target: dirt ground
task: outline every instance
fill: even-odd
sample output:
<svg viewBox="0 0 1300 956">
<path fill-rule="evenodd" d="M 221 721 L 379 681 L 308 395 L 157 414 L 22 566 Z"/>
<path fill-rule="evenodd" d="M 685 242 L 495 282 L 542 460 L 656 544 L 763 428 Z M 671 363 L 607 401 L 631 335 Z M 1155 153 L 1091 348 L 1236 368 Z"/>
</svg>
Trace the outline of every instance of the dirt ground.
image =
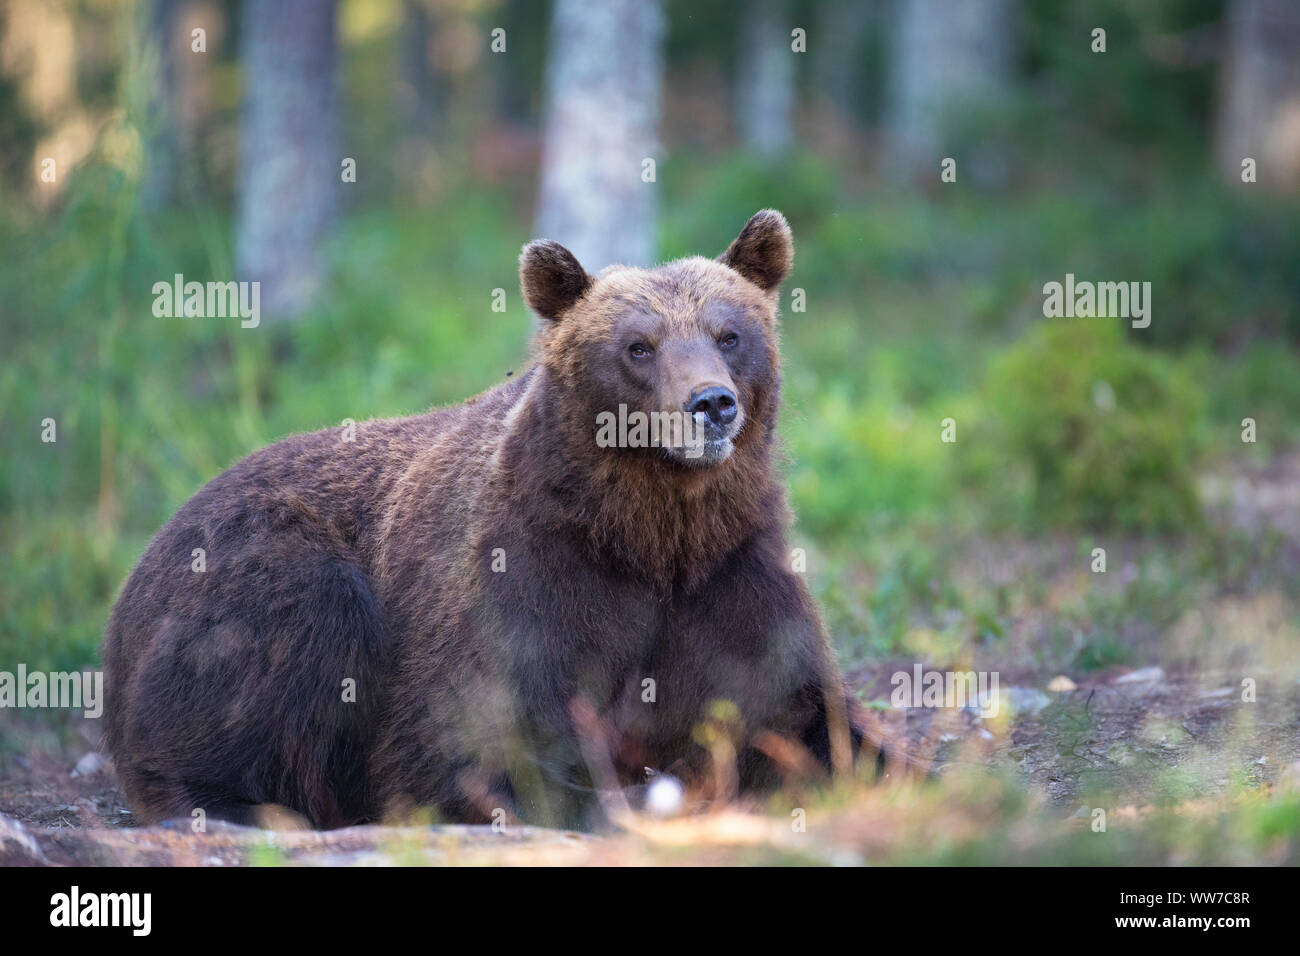
<svg viewBox="0 0 1300 956">
<path fill-rule="evenodd" d="M 1300 693 L 1295 688 L 1257 688 L 1257 702 L 1241 702 L 1242 690 L 1224 678 L 1167 675 L 1157 668 L 1102 674 L 1063 691 L 1049 691 L 1033 687 L 1001 687 L 1002 710 L 996 717 L 982 718 L 973 709 L 879 709 L 872 713 L 896 754 L 904 750 L 937 777 L 973 767 L 1009 771 L 1026 789 L 1041 796 L 1053 819 L 1065 820 L 1079 807 L 1084 811 L 1104 793 L 1110 806 L 1138 807 L 1163 797 L 1157 791 L 1170 772 L 1190 771 L 1187 799 L 1209 799 L 1243 784 L 1267 788 L 1300 759 Z M 204 865 L 205 866 L 281 863 L 294 865 L 372 864 L 393 862 L 530 864 L 624 862 L 654 855 L 675 842 L 655 830 L 669 825 L 643 821 L 650 833 L 591 836 L 521 826 L 495 833 L 490 827 L 357 827 L 328 833 L 282 827 L 271 831 L 209 823 L 205 833 L 193 833 L 188 819 L 148 828 L 139 827 L 123 801 L 110 766 L 93 750 L 52 746 L 50 738 L 32 752 L 12 758 L 0 779 L 0 862 L 11 864 Z M 736 828 L 741 844 L 779 852 L 781 830 L 768 831 L 771 820 L 760 813 L 708 814 L 708 834 L 695 836 L 715 844 L 720 819 L 724 834 Z M 853 675 L 867 699 L 888 700 L 890 667 L 886 665 Z M 888 834 L 873 833 L 871 851 L 881 853 L 888 847 Z M 719 843 L 734 848 L 734 832 Z"/>
</svg>

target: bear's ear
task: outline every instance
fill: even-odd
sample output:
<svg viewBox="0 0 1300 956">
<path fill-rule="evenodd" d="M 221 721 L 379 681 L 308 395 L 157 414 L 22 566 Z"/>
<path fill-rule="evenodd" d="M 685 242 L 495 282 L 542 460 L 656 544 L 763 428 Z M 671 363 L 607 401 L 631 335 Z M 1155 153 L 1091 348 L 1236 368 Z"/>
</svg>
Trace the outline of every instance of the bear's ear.
<svg viewBox="0 0 1300 956">
<path fill-rule="evenodd" d="M 772 291 L 786 277 L 792 265 L 793 255 L 792 232 L 784 216 L 776 210 L 768 209 L 757 213 L 749 220 L 739 235 L 717 261 L 728 266 L 765 291 Z"/>
<path fill-rule="evenodd" d="M 529 307 L 540 317 L 554 320 L 571 308 L 592 285 L 593 280 L 570 251 L 557 242 L 550 240 L 534 240 L 525 245 L 520 256 L 520 281 L 522 293 Z"/>
</svg>

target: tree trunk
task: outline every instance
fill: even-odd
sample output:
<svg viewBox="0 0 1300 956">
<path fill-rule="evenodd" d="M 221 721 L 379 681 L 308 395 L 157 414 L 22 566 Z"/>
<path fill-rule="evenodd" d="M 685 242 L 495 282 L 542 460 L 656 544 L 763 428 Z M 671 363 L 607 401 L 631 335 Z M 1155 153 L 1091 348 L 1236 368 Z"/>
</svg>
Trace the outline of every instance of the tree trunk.
<svg viewBox="0 0 1300 956">
<path fill-rule="evenodd" d="M 144 67 L 150 88 L 148 115 L 143 117 L 147 168 L 141 185 L 141 200 L 146 209 L 157 210 L 173 204 L 183 190 L 191 187 L 200 158 L 196 153 L 196 146 L 206 132 L 211 106 L 209 57 L 219 57 L 217 50 L 227 25 L 222 10 L 191 0 L 149 0 L 144 13 Z M 192 30 L 200 25 L 206 30 L 207 53 L 192 50 Z"/>
<path fill-rule="evenodd" d="M 937 175 L 948 129 L 953 120 L 1002 99 L 1009 83 L 1014 45 L 1015 0 L 909 0 L 899 5 L 896 36 L 891 53 L 891 102 L 889 123 L 893 140 L 894 166 L 915 174 Z"/>
<path fill-rule="evenodd" d="M 792 51 L 791 27 L 784 0 L 761 0 L 748 10 L 744 23 L 737 79 L 737 115 L 742 145 L 763 160 L 776 161 L 788 152 L 793 141 L 792 118 L 795 96 L 795 57 L 800 55 Z"/>
<path fill-rule="evenodd" d="M 855 0 L 855 2 L 827 2 L 821 7 L 814 34 L 809 38 L 816 52 L 811 63 L 816 96 L 837 112 L 844 121 L 865 125 L 871 119 L 862 92 L 864 81 L 863 56 L 869 35 L 881 28 L 884 0 Z"/>
<path fill-rule="evenodd" d="M 1226 53 L 1222 69 L 1216 132 L 1216 157 L 1223 176 L 1231 183 L 1242 183 L 1242 161 L 1248 157 L 1256 161 L 1258 182 L 1273 191 L 1293 191 L 1300 187 L 1300 6 L 1293 0 L 1231 0 L 1227 12 Z"/>
<path fill-rule="evenodd" d="M 247 0 L 243 10 L 244 100 L 241 130 L 237 246 L 239 278 L 261 281 L 261 308 L 266 315 L 293 318 L 310 306 L 326 278 L 322 244 L 334 217 L 343 158 L 338 149 L 335 80 L 336 46 L 336 6 L 334 0 Z"/>
<path fill-rule="evenodd" d="M 537 235 L 562 242 L 592 272 L 612 263 L 647 265 L 655 254 L 655 181 L 642 181 L 650 176 L 645 161 L 659 161 L 657 134 L 662 77 L 662 43 L 664 20 L 659 0 L 611 0 L 593 5 L 580 0 L 556 0 L 548 59 L 547 103 L 537 227 Z"/>
<path fill-rule="evenodd" d="M 399 50 L 398 109 L 402 123 L 401 134 L 427 143 L 433 140 L 439 124 L 439 90 L 430 59 L 430 43 L 432 36 L 432 15 L 422 0 L 404 0 L 402 25 L 398 37 Z"/>
<path fill-rule="evenodd" d="M 178 42 L 179 18 L 181 0 L 150 0 L 145 14 L 144 31 L 144 56 L 150 72 L 151 93 L 145 133 L 147 144 L 145 152 L 147 167 L 141 186 L 141 199 L 145 207 L 152 210 L 170 205 L 177 193 L 181 150 L 179 139 L 179 110 L 175 101 L 177 74 L 176 46 Z"/>
</svg>

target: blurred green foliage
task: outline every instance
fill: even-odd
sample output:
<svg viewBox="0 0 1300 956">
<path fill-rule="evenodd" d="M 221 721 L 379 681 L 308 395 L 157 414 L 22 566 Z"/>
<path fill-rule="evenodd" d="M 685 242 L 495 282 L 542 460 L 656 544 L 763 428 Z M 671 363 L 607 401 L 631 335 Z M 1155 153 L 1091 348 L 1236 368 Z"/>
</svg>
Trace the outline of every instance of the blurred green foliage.
<svg viewBox="0 0 1300 956">
<path fill-rule="evenodd" d="M 1180 281 L 1155 279 L 1151 336 L 1101 319 L 1042 319 L 1041 283 L 1069 269 L 1083 275 L 1144 278 L 1193 232 L 1217 248 L 1234 222 L 1296 221 L 1294 207 L 1262 209 L 1202 187 L 1156 191 L 1139 205 L 1105 205 L 1044 193 L 929 198 L 883 189 L 853 194 L 822 159 L 804 156 L 778 175 L 742 157 L 682 160 L 666 174 L 661 246 L 667 255 L 719 253 L 756 207 L 782 207 L 796 228 L 796 267 L 782 294 L 786 400 L 782 425 L 799 536 L 821 555 L 813 579 L 840 643 L 856 655 L 906 648 L 921 621 L 941 649 L 970 639 L 997 640 L 1008 596 L 960 597 L 950 584 L 953 541 L 1023 526 L 1038 533 L 1107 528 L 1195 534 L 1192 484 L 1201 467 L 1225 454 L 1267 456 L 1294 442 L 1300 407 L 1296 356 L 1256 330 L 1254 340 L 1226 350 L 1183 327 L 1189 315 L 1236 316 L 1286 301 L 1294 273 L 1275 268 L 1244 272 L 1229 262 L 1184 310 Z M 489 188 L 464 188 L 428 209 L 355 211 L 333 239 L 334 285 L 319 311 L 290 326 L 245 330 L 218 319 L 157 319 L 152 314 L 152 284 L 180 272 L 199 280 L 230 274 L 229 225 L 221 208 L 199 204 L 159 218 L 141 211 L 133 182 L 108 162 L 91 162 L 76 174 L 62 203 L 45 214 L 0 204 L 0 239 L 11 252 L 0 268 L 4 467 L 0 475 L 0 637 L 32 666 L 79 666 L 92 659 L 112 597 L 149 537 L 190 494 L 238 458 L 288 433 L 461 400 L 524 366 L 531 322 L 516 294 L 515 256 L 529 234 L 509 197 Z M 1239 422 L 1248 415 L 1260 421 L 1261 445 L 1242 447 Z M 40 443 L 40 422 L 55 417 L 59 441 Z M 1158 352 L 1160 327 L 1187 346 Z M 957 421 L 957 443 L 940 442 L 941 421 Z M 1105 381 L 1115 410 L 1098 409 L 1096 385 Z M 507 313 L 490 310 L 496 288 L 507 290 Z M 791 309 L 794 289 L 804 290 L 805 312 Z"/>
<path fill-rule="evenodd" d="M 1078 141 L 1134 144 L 1159 156 L 1150 172 L 1172 173 L 1193 158 L 1206 138 L 1208 122 L 1205 105 L 1214 100 L 1215 60 L 1210 54 L 1224 12 L 1221 0 L 1148 0 L 1139 4 L 1120 0 L 1093 0 L 1085 5 L 1054 0 L 1025 0 L 1021 27 L 1026 69 L 1041 107 L 1053 109 L 1054 122 L 1038 124 L 1038 137 L 1060 137 L 1063 127 Z M 1092 52 L 1092 31 L 1100 26 L 1106 30 L 1106 53 Z M 1078 162 L 1113 161 L 1090 150 Z M 1097 55 L 1105 56 L 1105 74 L 1098 76 Z"/>
<path fill-rule="evenodd" d="M 1194 525 L 1199 518 L 1194 481 L 1196 427 L 1201 413 L 1201 398 L 1187 372 L 1170 358 L 1139 349 L 1121 336 L 1119 321 L 1103 318 L 1048 319 L 993 361 L 988 378 L 989 411 L 999 431 L 1008 469 L 1025 464 L 1033 476 L 1032 516 L 1041 524 L 1083 528 L 1172 531 Z"/>
</svg>

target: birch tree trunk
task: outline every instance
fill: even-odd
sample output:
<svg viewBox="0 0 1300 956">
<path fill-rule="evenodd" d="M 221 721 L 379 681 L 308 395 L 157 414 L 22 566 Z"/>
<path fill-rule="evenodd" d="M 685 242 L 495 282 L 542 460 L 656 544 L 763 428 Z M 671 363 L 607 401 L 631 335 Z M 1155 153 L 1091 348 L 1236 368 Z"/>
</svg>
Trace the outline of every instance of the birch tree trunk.
<svg viewBox="0 0 1300 956">
<path fill-rule="evenodd" d="M 784 0 L 760 0 L 747 10 L 744 21 L 737 79 L 737 115 L 742 145 L 763 160 L 775 161 L 787 153 L 793 142 L 792 116 L 795 102 L 795 56 L 791 44 L 791 25 Z"/>
<path fill-rule="evenodd" d="M 892 54 L 889 124 L 895 147 L 894 167 L 937 169 L 949 123 L 970 110 L 997 103 L 1004 97 L 1010 78 L 1014 45 L 1015 0 L 906 0 L 899 5 Z"/>
<path fill-rule="evenodd" d="M 646 265 L 654 261 L 655 247 L 656 182 L 642 180 L 658 172 L 645 161 L 659 162 L 657 132 L 662 82 L 664 18 L 659 0 L 606 0 L 597 4 L 576 0 L 556 0 L 548 56 L 547 99 L 536 235 L 564 243 L 592 273 L 611 263 Z"/>
<path fill-rule="evenodd" d="M 1227 14 L 1226 52 L 1222 69 L 1216 130 L 1216 160 L 1227 182 L 1241 183 L 1243 159 L 1255 159 L 1257 182 L 1275 191 L 1293 191 L 1300 187 L 1300 4 L 1292 0 L 1231 0 Z"/>
<path fill-rule="evenodd" d="M 303 312 L 318 295 L 326 275 L 321 245 L 334 218 L 343 158 L 338 151 L 335 79 L 336 49 L 336 5 L 334 0 L 246 0 L 243 13 L 244 101 L 241 128 L 236 250 L 239 278 L 261 281 L 261 308 L 269 317 L 294 318 Z"/>
</svg>

